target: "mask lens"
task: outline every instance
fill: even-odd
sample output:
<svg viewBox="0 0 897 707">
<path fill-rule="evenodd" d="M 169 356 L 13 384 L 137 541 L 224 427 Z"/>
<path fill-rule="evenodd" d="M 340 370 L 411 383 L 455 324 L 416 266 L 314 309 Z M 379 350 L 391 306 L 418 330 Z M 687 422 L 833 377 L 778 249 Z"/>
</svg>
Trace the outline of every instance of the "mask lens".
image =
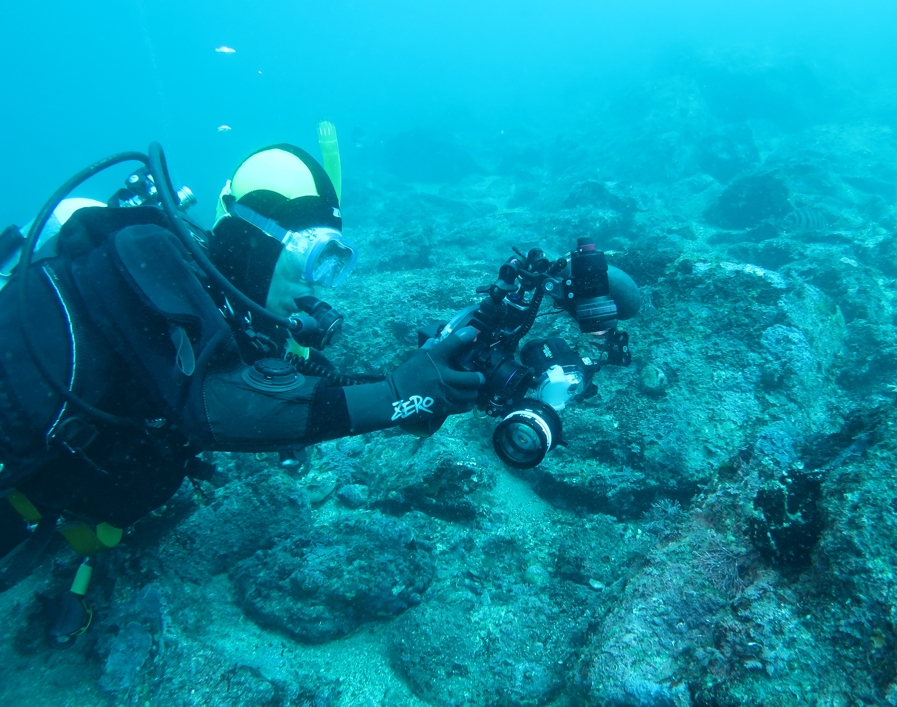
<svg viewBox="0 0 897 707">
<path fill-rule="evenodd" d="M 331 240 L 326 243 L 318 256 L 311 265 L 312 271 L 311 275 L 308 279 L 317 284 L 332 287 L 343 281 L 348 274 L 346 270 L 352 261 L 352 251 L 345 247 L 336 240 Z"/>
<path fill-rule="evenodd" d="M 289 231 L 283 239 L 284 247 L 289 255 L 289 265 L 311 283 L 333 288 L 342 283 L 348 277 L 357 259 L 357 254 L 349 242 L 337 230 L 322 228 L 314 228 L 301 231 Z"/>
<path fill-rule="evenodd" d="M 245 206 L 235 203 L 232 197 L 224 202 L 228 213 L 254 226 L 283 244 L 285 250 L 290 254 L 289 258 L 290 266 L 301 272 L 304 264 L 304 278 L 310 282 L 333 288 L 345 281 L 353 268 L 357 259 L 357 249 L 335 229 L 323 227 L 306 229 L 299 231 L 287 230 L 272 219 L 266 218 Z"/>
</svg>

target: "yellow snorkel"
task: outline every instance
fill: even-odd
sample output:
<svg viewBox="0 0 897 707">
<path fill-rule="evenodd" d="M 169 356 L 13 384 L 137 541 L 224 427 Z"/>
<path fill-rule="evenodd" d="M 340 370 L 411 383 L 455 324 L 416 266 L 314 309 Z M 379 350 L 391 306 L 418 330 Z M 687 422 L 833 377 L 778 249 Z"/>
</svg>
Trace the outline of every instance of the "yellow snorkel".
<svg viewBox="0 0 897 707">
<path fill-rule="evenodd" d="M 341 165 L 337 135 L 335 126 L 330 121 L 320 121 L 318 128 L 318 134 L 319 144 L 322 156 L 322 165 L 332 183 L 336 193 L 337 198 L 341 203 Z"/>
</svg>

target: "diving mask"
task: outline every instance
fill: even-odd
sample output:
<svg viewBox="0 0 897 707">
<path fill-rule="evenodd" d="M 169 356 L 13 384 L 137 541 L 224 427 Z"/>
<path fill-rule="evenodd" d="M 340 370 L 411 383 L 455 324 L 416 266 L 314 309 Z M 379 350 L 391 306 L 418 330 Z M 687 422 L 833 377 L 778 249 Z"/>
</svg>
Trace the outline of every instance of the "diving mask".
<svg viewBox="0 0 897 707">
<path fill-rule="evenodd" d="M 301 274 L 308 282 L 327 287 L 336 287 L 346 280 L 354 267 L 358 256 L 356 247 L 338 231 L 328 227 L 313 227 L 297 231 L 286 229 L 274 220 L 266 217 L 247 207 L 238 203 L 232 197 L 223 199 L 227 213 L 231 216 L 242 220 L 257 228 L 267 235 L 282 243 L 289 259 L 289 264 Z"/>
</svg>

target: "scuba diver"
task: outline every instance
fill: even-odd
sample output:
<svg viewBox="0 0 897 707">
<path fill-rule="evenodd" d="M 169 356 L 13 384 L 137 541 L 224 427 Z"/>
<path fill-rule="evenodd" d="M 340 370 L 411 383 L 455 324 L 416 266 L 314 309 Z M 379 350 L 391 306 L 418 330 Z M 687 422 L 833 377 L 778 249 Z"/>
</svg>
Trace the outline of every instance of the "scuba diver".
<svg viewBox="0 0 897 707">
<path fill-rule="evenodd" d="M 203 451 L 278 452 L 287 460 L 306 444 L 398 426 L 409 428 L 429 416 L 443 416 L 471 411 L 484 380 L 482 373 L 457 369 L 451 361 L 477 336 L 471 327 L 462 328 L 432 348 L 418 351 L 384 378 L 355 378 L 337 373 L 320 352 L 339 332 L 343 316 L 315 296 L 315 289 L 341 285 L 356 264 L 357 248 L 342 235 L 339 165 L 335 131 L 326 123 L 319 126 L 324 167 L 302 149 L 286 144 L 264 148 L 244 159 L 220 194 L 214 227 L 204 232 L 185 212 L 194 200 L 188 189 L 174 190 L 161 147 L 154 142 L 147 155 L 124 152 L 84 169 L 57 191 L 28 229 L 7 228 L 0 237 L 0 525 L 0 592 L 29 573 L 57 531 L 85 558 L 118 543 L 124 529 L 169 500 L 185 480 L 208 479 L 213 468 L 198 455 Z M 49 637 L 62 645 L 90 624 L 90 607 L 84 599 L 91 567 L 86 560 L 61 604 Z M 65 200 L 74 187 L 101 171 L 131 159 L 145 163 L 107 203 Z"/>
</svg>

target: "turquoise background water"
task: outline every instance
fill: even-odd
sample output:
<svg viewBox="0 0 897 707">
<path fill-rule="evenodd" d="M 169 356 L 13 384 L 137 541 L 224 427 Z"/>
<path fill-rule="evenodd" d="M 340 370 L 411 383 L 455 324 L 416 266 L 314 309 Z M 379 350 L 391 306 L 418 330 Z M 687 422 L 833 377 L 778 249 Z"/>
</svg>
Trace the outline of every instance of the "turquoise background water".
<svg viewBox="0 0 897 707">
<path fill-rule="evenodd" d="M 839 110 L 853 100 L 861 110 L 874 110 L 862 101 L 893 84 L 897 69 L 897 3 L 892 1 L 838 2 L 710 2 L 706 0 L 611 2 L 500 0 L 338 2 L 120 0 L 6 4 L 0 29 L 0 93 L 4 102 L 0 125 L 0 222 L 24 224 L 62 181 L 86 164 L 115 151 L 145 148 L 152 139 L 165 145 L 175 177 L 190 184 L 201 199 L 203 216 L 209 218 L 217 191 L 242 157 L 263 145 L 286 140 L 313 148 L 315 121 L 327 117 L 340 128 L 347 172 L 380 141 L 413 128 L 479 132 L 483 138 L 525 128 L 555 134 L 586 121 L 605 100 L 700 53 L 737 49 L 752 54 L 791 55 L 814 71 L 814 80 L 846 90 L 837 99 Z M 105 199 L 121 175 L 111 175 L 81 193 Z M 236 49 L 235 55 L 214 52 L 222 44 Z M 376 171 L 378 160 L 368 157 L 366 166 Z"/>
</svg>

